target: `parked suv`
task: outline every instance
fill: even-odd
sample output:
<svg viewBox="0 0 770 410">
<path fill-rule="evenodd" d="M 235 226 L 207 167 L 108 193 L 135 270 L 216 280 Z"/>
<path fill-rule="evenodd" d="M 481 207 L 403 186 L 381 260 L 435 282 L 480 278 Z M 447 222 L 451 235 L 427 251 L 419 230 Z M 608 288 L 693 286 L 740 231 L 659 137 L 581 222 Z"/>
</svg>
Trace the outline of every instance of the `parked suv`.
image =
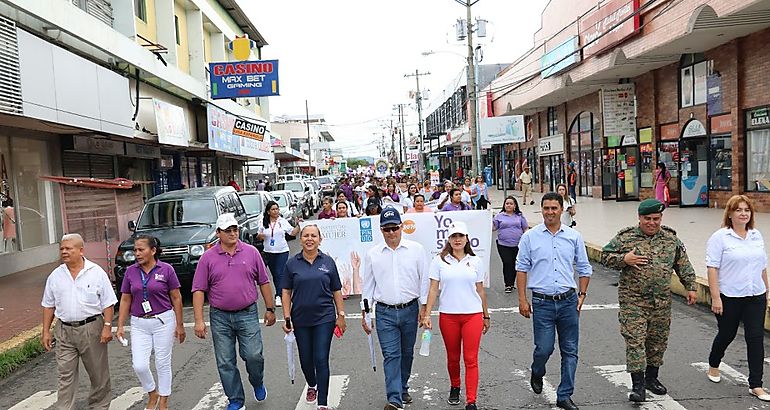
<svg viewBox="0 0 770 410">
<path fill-rule="evenodd" d="M 299 201 L 298 205 L 300 208 L 303 219 L 308 219 L 314 213 L 311 187 L 304 181 L 295 180 L 297 181 L 285 181 L 276 183 L 274 189 L 275 191 L 282 190 L 288 190 L 293 192 Z"/>
<path fill-rule="evenodd" d="M 334 179 L 330 176 L 320 176 L 317 180 L 320 185 L 321 192 L 324 197 L 329 196 L 333 196 L 335 189 L 336 184 Z"/>
<path fill-rule="evenodd" d="M 114 272 L 116 289 L 119 291 L 127 267 L 135 262 L 133 247 L 135 237 L 139 234 L 148 234 L 156 237 L 160 240 L 162 252 L 159 259 L 170 264 L 174 267 L 182 286 L 182 290 L 189 291 L 198 261 L 205 251 L 217 243 L 215 223 L 219 215 L 225 213 L 233 213 L 239 224 L 241 240 L 251 244 L 255 244 L 259 225 L 257 217 L 248 215 L 240 198 L 232 187 L 217 187 L 194 188 L 169 192 L 156 196 L 147 201 L 137 222 L 129 221 L 128 226 L 134 232 L 130 238 L 120 244 L 116 255 Z"/>
</svg>

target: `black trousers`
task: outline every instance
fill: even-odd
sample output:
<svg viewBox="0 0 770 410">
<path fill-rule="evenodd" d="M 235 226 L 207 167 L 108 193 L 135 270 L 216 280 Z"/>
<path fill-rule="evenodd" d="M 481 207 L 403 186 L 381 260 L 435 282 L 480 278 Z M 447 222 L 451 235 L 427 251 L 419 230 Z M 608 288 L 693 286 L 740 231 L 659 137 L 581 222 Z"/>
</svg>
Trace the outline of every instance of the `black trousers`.
<svg viewBox="0 0 770 410">
<path fill-rule="evenodd" d="M 483 195 L 476 201 L 475 208 L 475 209 L 479 210 L 483 209 L 485 210 L 487 209 L 488 201 Z"/>
<path fill-rule="evenodd" d="M 716 315 L 718 327 L 718 332 L 713 342 L 709 358 L 709 366 L 718 368 L 726 349 L 735 338 L 740 322 L 744 323 L 744 334 L 747 347 L 747 356 L 749 368 L 749 375 L 748 380 L 750 388 L 762 387 L 764 356 L 764 319 L 767 302 L 766 294 L 756 296 L 744 297 L 728 297 L 720 294 L 723 305 L 723 315 Z"/>
<path fill-rule="evenodd" d="M 511 247 L 497 243 L 497 247 L 503 266 L 503 274 L 505 286 L 515 286 L 516 272 L 516 260 L 519 249 L 517 246 Z"/>
</svg>

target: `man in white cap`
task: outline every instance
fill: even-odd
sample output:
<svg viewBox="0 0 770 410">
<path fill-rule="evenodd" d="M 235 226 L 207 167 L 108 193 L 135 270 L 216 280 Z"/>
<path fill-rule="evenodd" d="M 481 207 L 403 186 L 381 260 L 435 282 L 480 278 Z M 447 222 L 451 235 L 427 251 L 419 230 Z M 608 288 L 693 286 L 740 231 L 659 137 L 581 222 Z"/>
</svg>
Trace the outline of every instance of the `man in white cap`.
<svg viewBox="0 0 770 410">
<path fill-rule="evenodd" d="M 240 355 L 244 360 L 250 383 L 254 389 L 254 396 L 257 401 L 264 401 L 268 393 L 263 381 L 264 371 L 263 347 L 257 308 L 257 284 L 267 309 L 264 318 L 266 326 L 272 326 L 276 320 L 271 287 L 263 260 L 256 248 L 239 240 L 239 224 L 231 212 L 219 216 L 216 225 L 219 243 L 205 252 L 198 262 L 192 285 L 195 325 L 194 329 L 197 337 L 205 339 L 207 331 L 203 316 L 204 294 L 208 294 L 210 306 L 210 320 L 216 363 L 224 391 L 229 400 L 228 410 L 244 410 L 245 395 L 237 363 L 235 344 L 240 346 Z"/>
<path fill-rule="evenodd" d="M 429 259 L 423 246 L 416 242 L 402 238 L 402 223 L 400 214 L 394 207 L 387 207 L 380 213 L 380 228 L 385 242 L 376 244 L 365 255 L 363 275 L 363 287 L 362 300 L 367 299 L 372 306 L 376 302 L 376 322 L 377 334 L 383 356 L 383 362 L 387 399 L 385 410 L 396 410 L 403 409 L 403 404 L 411 403 L 412 399 L 408 391 L 408 381 L 410 377 L 418 325 L 424 314 L 431 314 L 424 311 L 426 302 L 429 283 L 428 277 Z M 362 326 L 367 335 L 372 332 L 362 317 Z"/>
</svg>

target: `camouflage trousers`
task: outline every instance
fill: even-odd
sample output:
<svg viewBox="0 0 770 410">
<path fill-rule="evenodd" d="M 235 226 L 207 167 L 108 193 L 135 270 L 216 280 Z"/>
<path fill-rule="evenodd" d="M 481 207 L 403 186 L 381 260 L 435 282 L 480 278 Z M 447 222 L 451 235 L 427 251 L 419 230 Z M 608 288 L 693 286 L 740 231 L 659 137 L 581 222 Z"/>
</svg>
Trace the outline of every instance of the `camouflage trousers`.
<svg viewBox="0 0 770 410">
<path fill-rule="evenodd" d="M 641 307 L 637 305 L 621 303 L 619 313 L 620 331 L 626 342 L 626 351 L 627 371 L 631 373 L 643 372 L 647 366 L 660 367 L 663 363 L 663 358 L 667 345 L 671 320 L 671 305 L 661 308 Z"/>
</svg>

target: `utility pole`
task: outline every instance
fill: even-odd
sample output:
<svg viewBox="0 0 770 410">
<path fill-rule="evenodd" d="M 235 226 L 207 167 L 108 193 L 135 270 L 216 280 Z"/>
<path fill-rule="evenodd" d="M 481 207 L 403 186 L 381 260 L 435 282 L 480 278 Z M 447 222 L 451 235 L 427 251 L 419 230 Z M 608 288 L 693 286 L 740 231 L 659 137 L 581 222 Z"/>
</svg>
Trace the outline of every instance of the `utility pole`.
<svg viewBox="0 0 770 410">
<path fill-rule="evenodd" d="M 422 105 L 421 106 L 422 99 L 419 81 L 420 76 L 430 75 L 430 72 L 422 73 L 417 69 L 414 74 L 407 74 L 403 77 L 415 77 L 417 89 L 416 88 L 415 99 L 417 105 L 418 117 L 418 134 L 420 146 L 420 160 L 418 163 L 418 175 L 423 176 L 427 168 L 427 164 L 424 149 L 423 139 L 424 141 L 423 132 Z"/>
<path fill-rule="evenodd" d="M 403 157 L 402 164 L 408 163 L 406 140 L 404 126 L 404 104 L 399 104 L 400 129 L 401 141 L 401 145 L 403 153 Z M 406 166 L 404 165 L 404 169 Z"/>
<path fill-rule="evenodd" d="M 390 124 L 390 128 L 389 128 L 391 135 L 391 145 L 389 157 L 391 162 L 395 163 L 396 158 L 395 151 L 395 131 L 393 127 L 393 121 L 391 117 Z"/>
<path fill-rule="evenodd" d="M 467 57 L 468 63 L 468 88 L 469 120 L 469 127 L 472 149 L 472 161 L 475 175 L 481 175 L 482 168 L 481 165 L 481 153 L 477 130 L 477 96 L 476 83 L 475 60 L 475 54 L 473 44 L 473 28 L 471 8 L 472 4 L 471 0 L 465 0 L 466 9 L 468 53 Z"/>
<path fill-rule="evenodd" d="M 307 129 L 308 149 L 308 168 L 312 167 L 311 163 L 312 155 L 312 147 L 310 129 L 310 123 L 309 114 L 308 101 L 307 98 L 305 102 L 306 108 L 306 125 Z M 308 171 L 309 173 L 309 168 Z"/>
</svg>

